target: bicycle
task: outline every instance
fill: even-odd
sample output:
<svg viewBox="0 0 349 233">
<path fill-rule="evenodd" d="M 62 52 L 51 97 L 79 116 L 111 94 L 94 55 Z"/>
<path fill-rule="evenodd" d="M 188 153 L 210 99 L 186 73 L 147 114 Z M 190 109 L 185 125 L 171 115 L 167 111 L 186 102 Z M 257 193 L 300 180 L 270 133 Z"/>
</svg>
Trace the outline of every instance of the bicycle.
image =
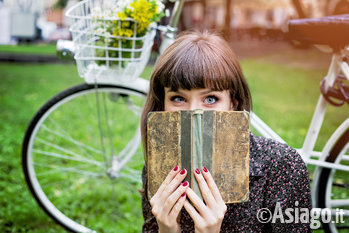
<svg viewBox="0 0 349 233">
<path fill-rule="evenodd" d="M 149 58 L 149 54 L 155 34 L 154 27 L 146 36 L 141 58 L 132 60 L 138 64 L 128 72 L 136 72 L 131 75 L 126 74 L 128 79 L 114 79 L 115 73 L 108 74 L 108 70 L 101 70 L 92 65 L 98 59 L 92 56 L 96 47 L 87 47 L 85 35 L 89 35 L 81 27 L 88 25 L 93 4 L 99 1 L 84 0 L 72 8 L 67 14 L 76 14 L 72 30 L 76 32 L 75 42 L 80 45 L 75 52 L 79 74 L 85 78 L 85 83 L 70 88 L 58 94 L 48 101 L 36 114 L 28 127 L 23 143 L 22 154 L 22 162 L 26 181 L 35 199 L 50 217 L 70 231 L 81 232 L 109 231 L 99 224 L 103 218 L 110 218 L 113 231 L 119 232 L 123 229 L 135 232 L 134 223 L 140 216 L 140 204 L 138 209 L 128 205 L 126 209 L 119 209 L 118 203 L 139 203 L 140 199 L 137 189 L 141 188 L 141 172 L 144 162 L 143 155 L 140 146 L 141 138 L 139 128 L 139 118 L 148 88 L 148 81 L 138 77 Z M 312 133 L 314 129 L 318 132 L 323 120 L 323 111 L 327 102 L 321 96 L 303 147 L 299 151 L 306 163 L 318 166 L 315 172 L 313 189 L 314 205 L 322 208 L 330 207 L 331 188 L 333 184 L 335 170 L 349 171 L 349 167 L 339 163 L 348 159 L 349 118 L 344 122 L 332 135 L 322 152 L 313 152 L 317 134 Z M 323 88 L 329 97 L 325 97 L 333 102 L 339 95 L 341 103 L 347 100 L 349 90 L 343 83 L 343 77 L 349 78 L 348 65 L 340 56 L 349 56 L 348 50 L 343 49 L 334 53 L 328 76 L 328 81 L 324 81 Z M 166 33 L 160 51 L 167 47 L 175 37 L 177 25 L 184 1 L 178 0 L 175 5 L 169 26 L 159 28 Z M 263 136 L 283 141 L 276 133 L 254 114 L 251 114 L 251 125 Z M 342 77 L 337 82 L 338 65 L 344 66 Z M 111 206 L 98 206 L 98 200 L 102 200 Z M 336 230 L 334 224 L 328 224 L 328 230 Z M 64 53 L 71 53 L 64 45 L 61 49 Z M 319 190 L 326 188 L 326 194 L 321 196 Z M 319 159 L 312 159 L 309 155 L 315 155 Z M 329 160 L 326 155 L 329 150 L 331 155 Z M 339 87 L 333 88 L 334 82 Z M 58 48 L 63 44 L 58 43 Z M 108 58 L 112 61 L 119 61 Z"/>
</svg>

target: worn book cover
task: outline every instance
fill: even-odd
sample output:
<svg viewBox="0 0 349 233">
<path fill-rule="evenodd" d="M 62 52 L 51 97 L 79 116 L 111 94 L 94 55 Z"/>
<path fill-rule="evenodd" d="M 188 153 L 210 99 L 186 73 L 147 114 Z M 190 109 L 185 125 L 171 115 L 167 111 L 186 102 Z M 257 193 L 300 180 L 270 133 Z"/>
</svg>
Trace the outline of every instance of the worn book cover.
<svg viewBox="0 0 349 233">
<path fill-rule="evenodd" d="M 195 110 L 192 111 L 152 112 L 148 114 L 147 129 L 147 177 L 148 181 L 147 192 L 149 199 L 154 195 L 170 171 L 177 165 L 181 168 L 185 168 L 188 173 L 186 179 L 189 183 L 191 188 L 202 198 L 199 187 L 194 176 L 194 171 L 197 167 L 201 170 L 204 165 L 210 171 L 217 185 L 225 203 L 238 203 L 248 200 L 249 184 L 249 141 L 250 137 L 249 120 L 249 116 L 248 112 L 242 111 L 211 111 Z"/>
</svg>

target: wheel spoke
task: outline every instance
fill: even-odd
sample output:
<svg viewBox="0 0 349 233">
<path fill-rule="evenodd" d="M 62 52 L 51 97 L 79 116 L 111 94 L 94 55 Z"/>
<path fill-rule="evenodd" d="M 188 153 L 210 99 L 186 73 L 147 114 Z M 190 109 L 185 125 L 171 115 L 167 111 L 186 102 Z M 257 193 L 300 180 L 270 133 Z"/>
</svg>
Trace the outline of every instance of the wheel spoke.
<svg viewBox="0 0 349 233">
<path fill-rule="evenodd" d="M 81 155 L 71 151 L 62 147 L 49 142 L 46 140 L 40 138 L 36 138 L 35 141 L 37 141 L 43 144 L 60 151 L 73 156 L 74 157 L 78 158 L 79 159 L 86 159 L 85 157 L 81 156 Z"/>
<path fill-rule="evenodd" d="M 104 175 L 104 173 L 98 173 L 94 172 L 86 171 L 71 167 L 65 168 L 53 165 L 49 165 L 40 163 L 34 163 L 34 166 L 41 167 L 49 168 L 51 169 L 55 169 L 55 170 L 63 173 L 64 172 L 71 172 L 86 176 L 86 175 L 90 177 L 100 177 Z"/>
<path fill-rule="evenodd" d="M 135 149 L 134 146 L 137 145 L 136 142 L 139 141 L 140 134 L 139 129 L 138 129 L 135 135 L 127 144 L 123 150 L 119 153 L 117 157 L 118 161 L 124 161 L 123 164 L 127 162 L 128 161 L 127 158 L 130 153 L 132 153 L 132 151 L 130 151 Z M 126 156 L 126 161 L 125 159 Z M 134 154 L 134 151 L 133 152 Z"/>
<path fill-rule="evenodd" d="M 51 166 L 51 167 L 46 164 L 36 163 L 38 162 L 34 163 L 35 166 L 39 167 L 50 168 L 43 171 L 37 172 L 36 175 L 38 177 L 43 177 L 48 176 L 53 174 L 57 174 L 57 172 L 61 173 L 62 172 L 56 169 L 55 168 L 59 166 L 56 165 L 55 167 L 53 166 Z M 82 164 L 80 165 L 73 166 L 75 167 L 75 169 L 83 170 L 87 170 L 90 169 L 90 165 L 88 164 Z M 64 180 L 60 181 L 57 182 L 67 182 Z M 50 183 L 48 185 L 52 184 L 52 181 L 50 181 Z"/>
<path fill-rule="evenodd" d="M 103 103 L 105 123 L 107 125 L 105 126 L 107 129 L 107 133 L 109 141 L 110 150 L 112 155 L 116 154 L 115 153 L 113 143 L 113 139 L 111 131 L 111 127 L 107 124 L 109 124 L 109 113 L 108 108 L 106 102 L 106 95 L 104 92 L 102 96 Z"/>
<path fill-rule="evenodd" d="M 132 232 L 139 232 L 141 225 L 140 197 L 137 189 L 141 188 L 141 170 L 144 164 L 142 153 L 138 151 L 140 147 L 139 116 L 145 99 L 143 94 L 125 88 L 105 85 L 96 89 L 92 85 L 82 84 L 61 93 L 46 103 L 33 120 L 28 130 L 23 148 L 27 148 L 23 153 L 23 163 L 26 179 L 36 199 L 57 222 L 76 232 L 85 231 L 85 226 L 98 232 L 121 232 L 125 225 L 132 226 Z"/>
<path fill-rule="evenodd" d="M 135 182 L 140 183 L 141 179 L 142 172 L 138 170 L 133 169 L 126 167 L 125 168 L 122 172 L 120 176 L 123 177 L 127 177 L 134 181 Z"/>
<path fill-rule="evenodd" d="M 81 148 L 85 151 L 87 156 L 91 158 L 93 157 L 86 151 L 88 150 L 98 154 L 102 155 L 102 152 L 99 150 L 90 146 L 80 142 L 72 138 L 68 133 L 63 130 L 63 134 L 51 129 L 48 127 L 44 125 L 41 125 L 42 129 L 51 133 L 61 138 L 71 142 L 73 144 Z"/>
<path fill-rule="evenodd" d="M 99 92 L 97 88 L 95 93 L 96 99 L 96 103 L 97 109 L 98 123 L 99 131 L 100 137 L 99 135 L 100 140 L 100 144 L 102 149 L 102 153 L 104 157 L 106 163 L 106 167 L 108 167 L 109 160 L 106 154 L 105 143 L 104 141 L 105 135 L 103 128 L 102 121 L 102 112 L 101 108 Z"/>
<path fill-rule="evenodd" d="M 32 151 L 36 153 L 34 154 L 44 155 L 53 157 L 63 159 L 61 160 L 66 160 L 77 161 L 91 164 L 96 165 L 100 167 L 102 167 L 103 164 L 94 160 L 79 158 L 69 156 L 60 154 L 53 152 L 45 151 L 35 150 L 34 150 Z"/>
</svg>

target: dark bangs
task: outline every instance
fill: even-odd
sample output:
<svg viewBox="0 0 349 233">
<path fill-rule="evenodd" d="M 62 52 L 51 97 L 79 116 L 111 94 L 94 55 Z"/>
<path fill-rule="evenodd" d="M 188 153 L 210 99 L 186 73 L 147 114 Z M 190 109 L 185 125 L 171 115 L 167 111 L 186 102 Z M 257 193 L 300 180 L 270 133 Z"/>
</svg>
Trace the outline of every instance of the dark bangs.
<svg viewBox="0 0 349 233">
<path fill-rule="evenodd" d="M 179 88 L 188 90 L 200 88 L 207 88 L 215 91 L 232 90 L 233 81 L 239 74 L 234 68 L 234 64 L 230 64 L 229 60 L 225 60 L 224 54 L 228 55 L 214 44 L 202 39 L 198 40 L 190 41 L 174 49 L 172 55 L 172 59 L 169 59 L 157 75 L 161 86 L 169 88 L 173 91 L 177 91 Z"/>
</svg>

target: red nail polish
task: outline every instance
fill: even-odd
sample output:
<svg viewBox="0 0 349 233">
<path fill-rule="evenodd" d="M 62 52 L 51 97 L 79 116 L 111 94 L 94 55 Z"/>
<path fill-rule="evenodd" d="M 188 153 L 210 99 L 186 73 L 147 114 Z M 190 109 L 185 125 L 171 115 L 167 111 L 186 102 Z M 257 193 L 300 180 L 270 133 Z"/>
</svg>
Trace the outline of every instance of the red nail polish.
<svg viewBox="0 0 349 233">
<path fill-rule="evenodd" d="M 207 173 L 208 171 L 206 167 L 204 165 L 203 170 L 203 171 Z"/>
<path fill-rule="evenodd" d="M 182 175 L 186 174 L 185 173 L 185 169 L 182 169 L 180 173 Z"/>
<path fill-rule="evenodd" d="M 184 193 L 180 196 L 183 197 L 187 194 L 185 193 Z"/>
<path fill-rule="evenodd" d="M 200 172 L 198 168 L 196 168 L 195 171 L 195 173 L 200 174 Z"/>
<path fill-rule="evenodd" d="M 185 187 L 189 184 L 188 181 L 185 181 L 185 182 L 181 184 Z"/>
<path fill-rule="evenodd" d="M 177 171 L 179 167 L 177 166 L 172 170 Z"/>
</svg>

